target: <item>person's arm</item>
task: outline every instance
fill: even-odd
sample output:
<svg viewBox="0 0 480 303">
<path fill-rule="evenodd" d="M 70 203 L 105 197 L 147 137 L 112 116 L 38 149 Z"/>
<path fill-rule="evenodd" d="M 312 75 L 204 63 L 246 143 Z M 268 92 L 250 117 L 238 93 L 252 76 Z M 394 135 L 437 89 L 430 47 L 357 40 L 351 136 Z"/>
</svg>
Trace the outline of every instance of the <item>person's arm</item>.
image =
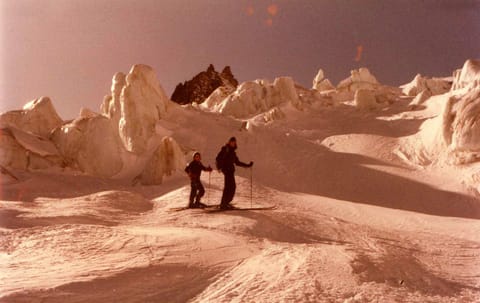
<svg viewBox="0 0 480 303">
<path fill-rule="evenodd" d="M 236 155 L 235 156 L 235 163 L 237 166 L 244 167 L 249 167 L 253 166 L 253 162 L 252 161 L 248 164 L 245 163 L 240 161 Z"/>
<path fill-rule="evenodd" d="M 204 163 L 200 163 L 201 168 L 203 171 L 207 171 L 211 172 L 212 170 L 211 166 L 206 167 L 202 164 Z"/>
</svg>

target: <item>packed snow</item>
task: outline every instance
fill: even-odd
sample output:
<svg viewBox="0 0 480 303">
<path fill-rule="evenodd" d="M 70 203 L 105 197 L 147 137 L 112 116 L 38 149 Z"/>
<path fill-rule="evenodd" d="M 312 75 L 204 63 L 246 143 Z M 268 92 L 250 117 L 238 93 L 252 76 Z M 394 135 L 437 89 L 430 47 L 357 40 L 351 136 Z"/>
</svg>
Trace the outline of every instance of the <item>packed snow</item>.
<svg viewBox="0 0 480 303">
<path fill-rule="evenodd" d="M 85 108 L 74 121 L 61 121 L 47 96 L 39 99 L 18 110 L 0 115 L 0 191 L 0 302 L 330 302 L 353 303 L 376 302 L 480 302 L 480 132 L 477 125 L 480 97 L 480 61 L 469 60 L 449 77 L 430 78 L 418 75 L 401 87 L 384 86 L 367 68 L 351 71 L 351 75 L 334 87 L 320 68 L 311 88 L 304 88 L 289 77 L 245 81 L 235 89 L 219 87 L 204 103 L 180 106 L 168 100 L 152 68 L 137 64 L 126 74 L 119 72 L 112 79 L 111 95 L 105 97 L 99 113 Z M 236 136 L 240 161 L 254 161 L 253 168 L 236 168 L 237 189 L 233 204 L 244 209 L 220 212 L 200 209 L 176 210 L 187 205 L 191 185 L 183 169 L 196 151 L 201 152 L 203 165 L 213 165 L 217 153 L 230 137 Z M 206 193 L 202 202 L 218 206 L 223 188 L 223 175 L 216 170 L 201 174 Z M 254 209 L 274 205 L 275 209 Z"/>
</svg>

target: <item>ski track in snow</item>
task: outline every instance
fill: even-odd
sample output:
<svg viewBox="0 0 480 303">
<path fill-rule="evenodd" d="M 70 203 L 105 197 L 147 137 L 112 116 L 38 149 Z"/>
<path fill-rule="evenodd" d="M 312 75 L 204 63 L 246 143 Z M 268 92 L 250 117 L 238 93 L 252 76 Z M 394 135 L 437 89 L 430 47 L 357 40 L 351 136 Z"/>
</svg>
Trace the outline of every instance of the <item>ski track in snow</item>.
<svg viewBox="0 0 480 303">
<path fill-rule="evenodd" d="M 240 134 L 239 141 L 250 148 L 239 151 L 241 160 L 260 158 L 253 171 L 254 185 L 251 197 L 250 170 L 238 169 L 235 204 L 241 207 L 277 205 L 277 209 L 265 211 L 236 211 L 209 213 L 199 209 L 171 212 L 171 208 L 185 206 L 190 189 L 184 176 L 173 176 L 161 186 L 146 187 L 125 185 L 120 182 L 77 176 L 43 173 L 22 175 L 22 181 L 3 185 L 4 200 L 0 202 L 0 302 L 339 302 L 346 303 L 381 302 L 475 302 L 480 300 L 480 254 L 478 200 L 466 195 L 455 179 L 457 175 L 438 177 L 442 171 L 420 169 L 410 166 L 392 152 L 398 145 L 398 138 L 413 134 L 419 123 L 413 120 L 386 122 L 355 111 L 347 113 L 350 121 L 333 126 L 331 121 L 340 121 L 346 112 L 321 109 L 311 121 L 292 115 L 288 125 L 280 121 L 276 128 L 256 129 L 253 137 Z M 224 182 L 219 172 L 203 173 L 202 180 L 208 192 L 203 200 L 208 204 L 218 204 Z M 212 142 L 199 139 L 198 144 L 205 155 L 215 155 Z M 188 129 L 176 130 L 178 138 L 188 139 Z M 228 124 L 224 118 L 220 121 L 235 130 L 239 123 Z M 205 129 L 220 122 L 206 122 Z M 298 152 L 284 146 L 298 146 Z M 407 123 L 407 127 L 399 128 L 400 123 Z"/>
</svg>

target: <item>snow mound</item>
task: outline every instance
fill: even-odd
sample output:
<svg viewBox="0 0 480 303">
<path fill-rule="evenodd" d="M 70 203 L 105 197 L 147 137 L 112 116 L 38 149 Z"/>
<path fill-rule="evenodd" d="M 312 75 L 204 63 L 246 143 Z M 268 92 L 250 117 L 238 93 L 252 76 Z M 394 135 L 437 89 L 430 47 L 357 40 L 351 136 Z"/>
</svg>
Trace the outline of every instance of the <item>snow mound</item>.
<svg viewBox="0 0 480 303">
<path fill-rule="evenodd" d="M 453 81 L 452 90 L 456 90 L 461 89 L 467 87 L 478 87 L 480 84 L 480 60 L 469 59 L 463 65 L 462 69 L 456 70 L 453 75 L 454 80 Z"/>
<path fill-rule="evenodd" d="M 58 217 L 85 217 L 85 219 L 96 219 L 113 222 L 120 222 L 132 214 L 136 214 L 148 211 L 153 208 L 152 202 L 145 199 L 142 195 L 128 191 L 110 190 L 69 199 L 62 199 L 40 198 L 35 199 L 35 203 L 38 205 L 36 211 L 22 215 L 26 218 L 50 218 L 54 221 Z"/>
<path fill-rule="evenodd" d="M 51 131 L 63 123 L 62 119 L 58 115 L 49 97 L 42 97 L 31 101 L 24 106 L 23 110 L 11 111 L 4 113 L 0 115 L 0 127 L 14 126 L 15 127 L 31 133 L 45 137 L 48 137 Z"/>
<path fill-rule="evenodd" d="M 195 298 L 192 302 L 281 302 L 285 301 L 298 302 L 312 302 L 335 301 L 342 297 L 346 299 L 350 297 L 353 289 L 358 286 L 350 263 L 353 258 L 342 248 L 330 245 L 272 245 L 260 254 L 248 259 L 229 271 L 225 272 L 201 294 Z M 339 278 L 335 280 L 324 279 L 328 276 Z M 343 282 L 338 284 L 338 280 Z"/>
<path fill-rule="evenodd" d="M 424 77 L 419 74 L 417 74 L 413 80 L 409 83 L 401 86 L 403 94 L 410 96 L 415 96 L 424 91 L 428 91 L 431 95 L 435 95 L 442 94 L 448 92 L 451 88 L 451 80 L 444 78 L 428 78 Z"/>
</svg>

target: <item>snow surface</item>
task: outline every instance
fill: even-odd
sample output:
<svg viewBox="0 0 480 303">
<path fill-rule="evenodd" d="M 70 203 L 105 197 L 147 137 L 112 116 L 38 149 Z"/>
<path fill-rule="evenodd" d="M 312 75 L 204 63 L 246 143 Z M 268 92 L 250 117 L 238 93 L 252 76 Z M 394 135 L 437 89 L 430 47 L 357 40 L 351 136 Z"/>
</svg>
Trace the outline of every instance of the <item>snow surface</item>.
<svg viewBox="0 0 480 303">
<path fill-rule="evenodd" d="M 382 85 L 365 68 L 355 72 L 333 90 L 302 89 L 288 76 L 273 81 L 259 80 L 243 83 L 233 92 L 220 92 L 205 106 L 174 106 L 164 99 L 151 70 L 144 65 L 130 71 L 133 76 L 114 75 L 111 97 L 106 97 L 100 115 L 86 110 L 77 119 L 57 128 L 50 137 L 41 139 L 25 130 L 12 132 L 16 124 L 2 129 L 0 224 L 0 302 L 7 302 L 452 302 L 480 302 L 480 165 L 476 157 L 480 140 L 476 124 L 479 95 L 475 81 L 441 93 L 429 90 L 416 99 L 400 89 Z M 256 162 L 252 169 L 237 168 L 237 193 L 233 203 L 241 208 L 277 205 L 277 209 L 264 211 L 252 210 L 217 212 L 198 210 L 172 211 L 187 204 L 190 184 L 182 168 L 195 151 L 201 151 L 204 165 L 213 165 L 216 154 L 230 136 L 237 136 L 239 160 Z M 65 155 L 83 169 L 65 164 L 38 170 L 29 166 L 11 165 L 5 159 L 20 161 L 20 156 L 12 156 L 12 147 L 25 158 L 25 151 L 43 159 L 59 154 Z M 219 204 L 224 179 L 218 171 L 201 175 L 207 191 L 203 201 L 209 205 Z M 125 101 L 140 111 L 129 111 L 124 108 Z M 143 137 L 125 141 L 136 132 Z M 79 132 L 69 138 L 67 132 Z M 128 122 L 121 128 L 123 118 Z"/>
</svg>

